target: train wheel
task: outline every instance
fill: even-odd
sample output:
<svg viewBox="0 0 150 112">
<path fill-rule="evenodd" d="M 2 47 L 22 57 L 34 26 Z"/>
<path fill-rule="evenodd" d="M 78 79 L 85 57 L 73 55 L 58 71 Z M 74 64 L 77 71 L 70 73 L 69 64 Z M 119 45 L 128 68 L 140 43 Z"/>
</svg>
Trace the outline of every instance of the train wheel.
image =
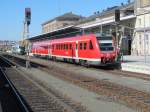
<svg viewBox="0 0 150 112">
<path fill-rule="evenodd" d="M 66 58 L 62 59 L 65 61 L 63 62 L 67 62 L 67 59 Z"/>
<path fill-rule="evenodd" d="M 53 56 L 52 59 L 54 61 L 56 61 L 56 57 Z"/>
<path fill-rule="evenodd" d="M 89 67 L 89 63 L 85 60 L 80 60 L 80 65 L 88 68 Z"/>
<path fill-rule="evenodd" d="M 72 59 L 72 63 L 75 64 L 76 64 L 76 63 L 75 59 Z"/>
<path fill-rule="evenodd" d="M 89 68 L 90 66 L 91 65 L 87 62 L 89 61 L 86 61 L 85 66 L 85 67 Z"/>
</svg>

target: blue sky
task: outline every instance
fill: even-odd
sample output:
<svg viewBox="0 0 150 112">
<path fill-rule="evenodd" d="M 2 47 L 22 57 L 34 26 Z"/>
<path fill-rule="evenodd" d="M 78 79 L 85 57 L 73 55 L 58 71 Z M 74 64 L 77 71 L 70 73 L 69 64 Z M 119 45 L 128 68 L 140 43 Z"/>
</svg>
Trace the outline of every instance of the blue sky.
<svg viewBox="0 0 150 112">
<path fill-rule="evenodd" d="M 108 7 L 110 7 L 116 5 L 120 5 L 121 2 L 125 3 L 128 1 L 126 0 L 0 0 L 0 40 L 21 40 L 22 36 L 23 29 L 24 11 L 24 10 L 26 7 L 30 7 L 32 11 L 32 19 L 30 27 L 30 36 L 34 36 L 40 34 L 41 32 L 41 24 L 46 21 L 52 19 L 57 16 L 60 15 L 61 15 L 67 12 L 72 12 L 76 14 L 84 16 L 88 16 L 92 15 L 95 11 L 100 11 Z"/>
</svg>

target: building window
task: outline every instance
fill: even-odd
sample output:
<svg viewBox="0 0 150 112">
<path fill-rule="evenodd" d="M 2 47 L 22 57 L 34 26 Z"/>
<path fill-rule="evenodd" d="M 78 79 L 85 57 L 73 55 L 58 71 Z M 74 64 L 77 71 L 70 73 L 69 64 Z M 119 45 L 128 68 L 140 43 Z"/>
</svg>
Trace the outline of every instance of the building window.
<svg viewBox="0 0 150 112">
<path fill-rule="evenodd" d="M 145 44 L 148 45 L 149 43 L 149 35 L 147 34 L 145 34 Z"/>
<path fill-rule="evenodd" d="M 139 43 L 141 47 L 141 40 L 142 42 L 141 34 L 139 34 Z"/>
<path fill-rule="evenodd" d="M 141 25 L 141 18 L 138 19 L 139 23 L 139 28 Z"/>
</svg>

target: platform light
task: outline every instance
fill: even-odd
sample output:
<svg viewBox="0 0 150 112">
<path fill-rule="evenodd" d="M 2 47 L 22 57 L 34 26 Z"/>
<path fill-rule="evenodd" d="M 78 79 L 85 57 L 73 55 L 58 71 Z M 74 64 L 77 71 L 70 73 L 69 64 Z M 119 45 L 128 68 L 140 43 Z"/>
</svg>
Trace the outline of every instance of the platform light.
<svg viewBox="0 0 150 112">
<path fill-rule="evenodd" d="M 119 22 L 120 20 L 120 11 L 121 10 L 117 9 L 115 11 L 115 22 Z"/>
</svg>

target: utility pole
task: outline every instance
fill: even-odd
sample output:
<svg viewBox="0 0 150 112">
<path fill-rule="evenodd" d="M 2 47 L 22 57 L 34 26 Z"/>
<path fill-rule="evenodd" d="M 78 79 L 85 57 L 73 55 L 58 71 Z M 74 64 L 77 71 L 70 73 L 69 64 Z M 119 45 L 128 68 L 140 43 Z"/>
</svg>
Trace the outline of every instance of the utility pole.
<svg viewBox="0 0 150 112">
<path fill-rule="evenodd" d="M 117 48 L 119 48 L 119 39 L 118 35 L 119 37 L 118 32 L 118 28 L 120 20 L 120 11 L 121 10 L 117 9 L 115 11 L 115 17 L 116 29 L 115 28 L 116 32 L 116 38 L 117 44 Z"/>
</svg>

